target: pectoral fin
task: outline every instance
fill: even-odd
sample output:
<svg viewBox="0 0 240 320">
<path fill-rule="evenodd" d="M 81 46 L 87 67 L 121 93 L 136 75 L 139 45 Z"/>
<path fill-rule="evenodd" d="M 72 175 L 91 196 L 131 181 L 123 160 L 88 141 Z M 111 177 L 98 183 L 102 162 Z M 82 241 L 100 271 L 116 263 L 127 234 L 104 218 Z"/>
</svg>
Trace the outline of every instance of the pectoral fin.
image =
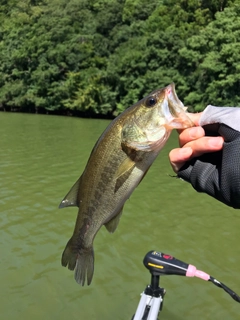
<svg viewBox="0 0 240 320">
<path fill-rule="evenodd" d="M 120 219 L 120 218 L 122 214 L 123 206 L 117 214 L 117 215 L 114 216 L 111 220 L 104 224 L 107 230 L 111 233 L 113 233 L 116 229 L 119 223 Z"/>
<path fill-rule="evenodd" d="M 62 208 L 70 206 L 79 206 L 78 200 L 79 196 L 79 190 L 81 182 L 81 177 L 80 177 L 73 186 L 68 193 L 61 202 L 59 206 L 59 208 Z"/>
<path fill-rule="evenodd" d="M 116 173 L 116 182 L 114 192 L 116 193 L 118 190 L 124 183 L 129 177 L 131 174 L 136 164 L 135 162 L 128 157 L 127 157 L 119 167 Z"/>
</svg>

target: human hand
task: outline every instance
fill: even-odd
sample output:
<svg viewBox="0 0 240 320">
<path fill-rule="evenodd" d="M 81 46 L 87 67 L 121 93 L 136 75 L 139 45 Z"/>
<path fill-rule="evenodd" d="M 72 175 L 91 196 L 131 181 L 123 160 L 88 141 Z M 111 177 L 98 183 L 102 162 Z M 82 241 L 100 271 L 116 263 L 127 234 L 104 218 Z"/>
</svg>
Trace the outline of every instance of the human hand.
<svg viewBox="0 0 240 320">
<path fill-rule="evenodd" d="M 203 128 L 199 126 L 199 121 L 202 113 L 194 114 L 188 114 L 188 115 L 196 126 L 179 131 L 179 142 L 180 148 L 176 148 L 170 151 L 169 155 L 169 159 L 173 170 L 177 173 L 178 171 L 185 163 L 193 158 L 198 157 L 205 153 L 213 152 L 218 151 L 222 149 L 224 140 L 221 136 L 213 137 L 205 136 L 205 132 Z"/>
<path fill-rule="evenodd" d="M 180 147 L 171 151 L 169 156 L 173 168 L 177 173 L 178 177 L 192 184 L 193 188 L 199 192 L 203 192 L 234 208 L 240 208 L 240 112 L 240 108 L 234 107 L 220 107 L 208 106 L 203 113 L 195 115 L 190 115 L 194 123 L 201 126 L 187 129 L 181 132 L 179 136 Z"/>
</svg>

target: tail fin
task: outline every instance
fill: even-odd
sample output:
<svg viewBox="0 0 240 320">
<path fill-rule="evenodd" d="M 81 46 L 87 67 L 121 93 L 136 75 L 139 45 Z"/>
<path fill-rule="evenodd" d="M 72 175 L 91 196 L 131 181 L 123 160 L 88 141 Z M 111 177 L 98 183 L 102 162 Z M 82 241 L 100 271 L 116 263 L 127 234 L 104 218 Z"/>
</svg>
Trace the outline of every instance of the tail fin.
<svg viewBox="0 0 240 320">
<path fill-rule="evenodd" d="M 68 269 L 73 270 L 75 269 L 75 279 L 77 283 L 83 286 L 84 286 L 85 280 L 87 277 L 87 285 L 91 285 L 90 284 L 92 280 L 94 269 L 94 254 L 93 247 L 87 248 L 81 248 L 76 251 L 72 249 L 72 246 L 70 245 L 70 241 L 69 241 L 62 255 L 62 261 L 61 259 L 62 265 L 64 267 L 68 266 Z"/>
</svg>

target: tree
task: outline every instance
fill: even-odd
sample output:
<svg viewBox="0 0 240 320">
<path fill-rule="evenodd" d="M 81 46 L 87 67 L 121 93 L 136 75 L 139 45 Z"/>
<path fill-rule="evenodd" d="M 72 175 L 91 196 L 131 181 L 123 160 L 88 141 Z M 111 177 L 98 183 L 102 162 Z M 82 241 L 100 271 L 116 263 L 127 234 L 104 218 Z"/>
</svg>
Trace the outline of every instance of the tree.
<svg viewBox="0 0 240 320">
<path fill-rule="evenodd" d="M 239 20 L 238 16 L 240 5 L 239 0 L 232 1 L 222 0 L 201 1 L 193 0 L 155 0 L 151 1 L 143 0 L 50 0 L 11 0 L 2 2 L 0 9 L 1 26 L 0 33 L 0 106 L 25 111 L 38 111 L 60 113 L 70 112 L 76 114 L 115 116 L 132 104 L 155 89 L 175 81 L 178 94 L 184 102 L 199 110 L 207 103 L 238 103 L 238 38 Z"/>
<path fill-rule="evenodd" d="M 240 11 L 240 7 L 238 3 L 216 14 L 216 20 L 212 21 L 206 28 L 201 30 L 200 34 L 190 37 L 187 42 L 186 47 L 181 49 L 179 53 L 184 62 L 185 68 L 185 74 L 188 86 L 192 88 L 185 97 L 185 101 L 190 104 L 196 106 L 196 110 L 202 110 L 207 104 L 226 105 L 237 105 L 240 103 L 239 82 L 240 76 L 239 71 L 240 59 L 239 55 L 240 43 L 240 20 L 239 15 Z"/>
</svg>

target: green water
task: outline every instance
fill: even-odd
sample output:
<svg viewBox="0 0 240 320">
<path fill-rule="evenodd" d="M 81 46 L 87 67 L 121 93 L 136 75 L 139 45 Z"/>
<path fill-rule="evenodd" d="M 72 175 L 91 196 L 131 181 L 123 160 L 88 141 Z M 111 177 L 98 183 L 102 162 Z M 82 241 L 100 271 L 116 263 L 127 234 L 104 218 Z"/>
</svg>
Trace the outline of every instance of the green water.
<svg viewBox="0 0 240 320">
<path fill-rule="evenodd" d="M 169 176 L 172 172 L 167 158 L 169 150 L 177 144 L 177 136 L 175 132 L 143 181 L 125 205 L 124 212 L 118 228 L 114 234 L 109 234 L 103 227 L 95 239 L 95 271 L 92 284 L 88 287 L 81 287 L 75 283 L 72 272 L 61 266 L 60 259 L 65 245 L 72 233 L 77 212 L 77 208 L 58 209 L 58 205 L 83 170 L 91 150 L 96 140 L 109 122 L 105 120 L 94 120 L 37 115 L 0 113 L 0 225 L 1 229 L 0 248 L 0 317 L 4 320 L 22 319 L 47 320 L 91 319 L 108 320 L 130 320 L 136 309 L 140 295 L 151 278 L 142 263 L 143 256 L 150 250 L 163 251 L 194 265 L 220 280 L 240 294 L 240 254 L 239 211 L 229 208 L 205 195 L 196 193 L 191 186 L 184 182 Z M 160 318 L 168 320 L 183 319 L 239 319 L 240 306 L 221 289 L 199 279 L 171 276 L 163 278 L 161 283 L 167 291 L 163 311 Z"/>
</svg>

